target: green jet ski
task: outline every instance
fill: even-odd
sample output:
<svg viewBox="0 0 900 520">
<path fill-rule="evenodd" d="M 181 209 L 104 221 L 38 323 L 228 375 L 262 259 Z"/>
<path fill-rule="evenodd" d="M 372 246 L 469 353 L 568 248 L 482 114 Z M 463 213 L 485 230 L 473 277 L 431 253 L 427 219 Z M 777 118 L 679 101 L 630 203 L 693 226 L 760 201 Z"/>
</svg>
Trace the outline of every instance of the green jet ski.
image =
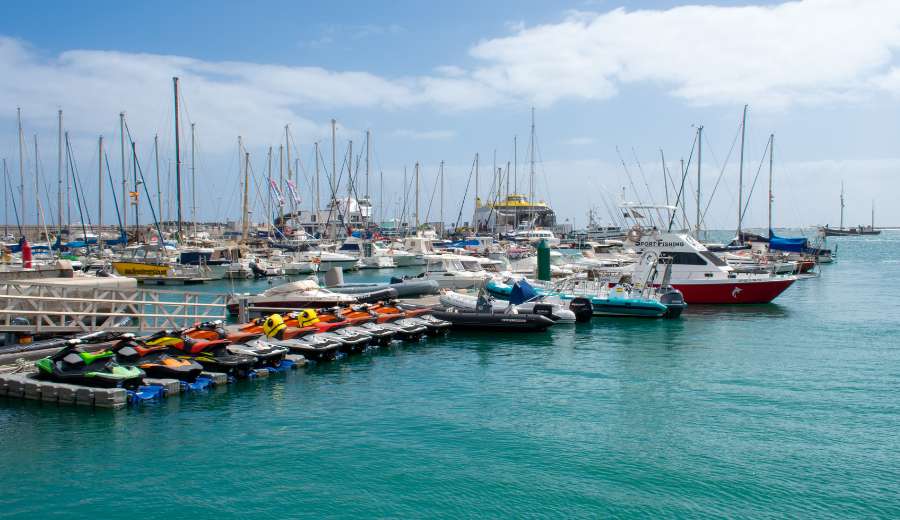
<svg viewBox="0 0 900 520">
<path fill-rule="evenodd" d="M 37 375 L 39 379 L 86 386 L 108 388 L 121 387 L 135 389 L 143 382 L 144 372 L 138 368 L 122 366 L 116 362 L 114 352 L 108 349 L 101 350 L 96 352 L 85 352 L 81 346 L 81 340 L 73 339 L 66 342 L 66 346 L 51 356 L 38 360 L 35 364 L 38 369 Z"/>
</svg>

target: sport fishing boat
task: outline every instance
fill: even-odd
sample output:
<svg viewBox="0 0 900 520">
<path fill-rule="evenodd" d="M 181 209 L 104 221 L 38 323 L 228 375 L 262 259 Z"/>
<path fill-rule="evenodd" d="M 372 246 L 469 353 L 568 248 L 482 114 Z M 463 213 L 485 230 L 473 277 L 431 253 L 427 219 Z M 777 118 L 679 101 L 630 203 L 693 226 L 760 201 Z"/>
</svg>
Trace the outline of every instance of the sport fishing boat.
<svg viewBox="0 0 900 520">
<path fill-rule="evenodd" d="M 682 293 L 686 304 L 752 304 L 769 303 L 799 279 L 794 275 L 785 275 L 770 273 L 739 273 L 731 266 L 687 233 L 664 232 L 654 229 L 648 231 L 636 226 L 629 232 L 625 246 L 633 249 L 635 253 L 642 256 L 648 253 L 671 266 L 671 285 Z M 652 262 L 639 262 L 625 269 L 629 269 L 634 279 L 645 279 Z"/>
</svg>

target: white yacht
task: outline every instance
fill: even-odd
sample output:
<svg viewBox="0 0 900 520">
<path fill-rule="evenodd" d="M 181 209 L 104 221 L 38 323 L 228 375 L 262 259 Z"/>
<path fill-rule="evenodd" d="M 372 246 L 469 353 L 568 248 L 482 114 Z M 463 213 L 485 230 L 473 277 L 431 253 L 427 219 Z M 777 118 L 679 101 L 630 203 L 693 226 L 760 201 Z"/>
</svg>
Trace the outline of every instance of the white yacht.
<svg viewBox="0 0 900 520">
<path fill-rule="evenodd" d="M 480 262 L 476 257 L 448 254 L 430 254 L 425 256 L 425 270 L 423 278 L 437 281 L 441 288 L 460 289 L 476 288 L 482 286 L 486 280 L 490 277 L 490 273 L 482 268 Z"/>
</svg>

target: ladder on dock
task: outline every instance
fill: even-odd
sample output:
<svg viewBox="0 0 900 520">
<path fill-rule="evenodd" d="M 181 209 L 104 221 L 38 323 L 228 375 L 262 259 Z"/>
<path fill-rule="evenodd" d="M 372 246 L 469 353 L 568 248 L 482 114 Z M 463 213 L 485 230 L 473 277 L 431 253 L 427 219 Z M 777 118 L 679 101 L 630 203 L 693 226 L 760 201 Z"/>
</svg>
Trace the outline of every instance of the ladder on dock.
<svg viewBox="0 0 900 520">
<path fill-rule="evenodd" d="M 188 327 L 198 322 L 221 319 L 225 319 L 226 308 L 224 295 L 161 290 L 94 288 L 21 284 L 11 282 L 0 284 L 0 331 L 37 334 L 58 333 L 87 333 L 113 329 L 125 332 L 142 332 L 169 328 L 174 329 Z"/>
</svg>

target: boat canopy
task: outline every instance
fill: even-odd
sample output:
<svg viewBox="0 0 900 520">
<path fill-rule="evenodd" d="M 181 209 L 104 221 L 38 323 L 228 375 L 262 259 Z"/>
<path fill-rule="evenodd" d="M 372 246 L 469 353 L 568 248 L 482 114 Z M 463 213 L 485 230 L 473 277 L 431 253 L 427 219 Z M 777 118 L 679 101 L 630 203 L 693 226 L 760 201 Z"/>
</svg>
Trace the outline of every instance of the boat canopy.
<svg viewBox="0 0 900 520">
<path fill-rule="evenodd" d="M 792 252 L 805 252 L 808 246 L 808 239 L 804 237 L 796 238 L 791 238 L 779 237 L 775 235 L 773 230 L 769 230 L 769 248 L 773 250 Z"/>
</svg>

